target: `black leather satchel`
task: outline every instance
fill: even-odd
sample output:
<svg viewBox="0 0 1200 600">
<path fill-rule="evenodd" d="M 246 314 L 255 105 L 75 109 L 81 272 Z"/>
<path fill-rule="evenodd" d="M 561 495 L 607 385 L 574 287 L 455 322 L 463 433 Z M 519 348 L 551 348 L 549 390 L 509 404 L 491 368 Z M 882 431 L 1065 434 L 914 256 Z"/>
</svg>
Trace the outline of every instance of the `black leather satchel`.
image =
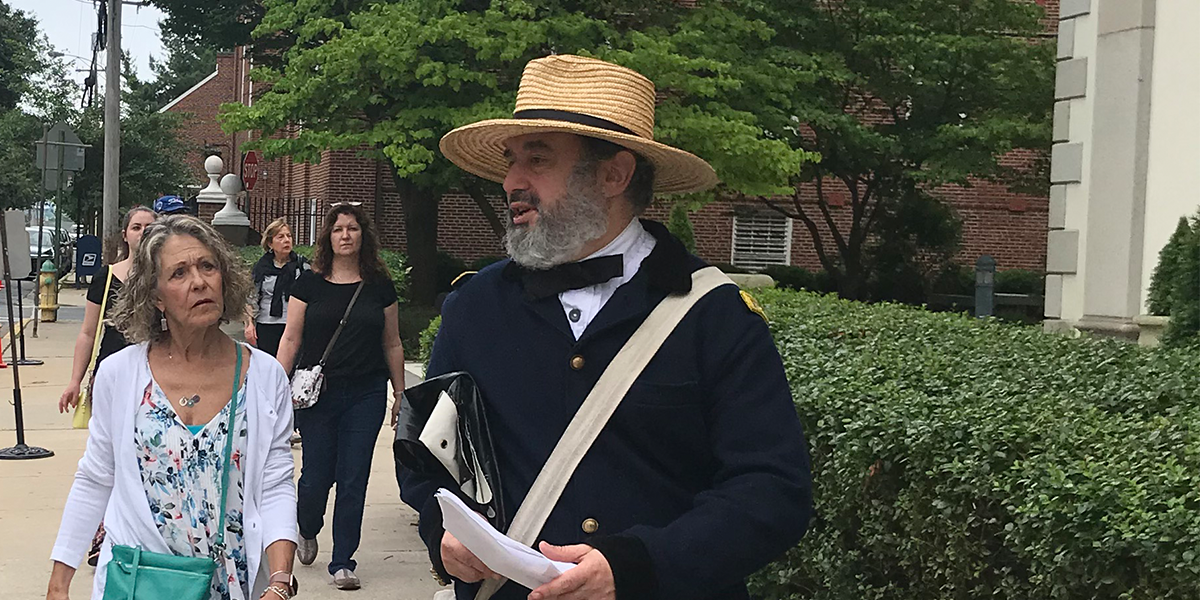
<svg viewBox="0 0 1200 600">
<path fill-rule="evenodd" d="M 491 525 L 502 532 L 507 530 L 508 524 L 503 502 L 502 485 L 483 400 L 471 376 L 465 372 L 453 372 L 429 380 L 404 390 L 393 447 L 394 459 L 404 467 L 422 475 L 448 483 L 444 487 L 453 491 L 470 507 L 486 517 Z"/>
</svg>

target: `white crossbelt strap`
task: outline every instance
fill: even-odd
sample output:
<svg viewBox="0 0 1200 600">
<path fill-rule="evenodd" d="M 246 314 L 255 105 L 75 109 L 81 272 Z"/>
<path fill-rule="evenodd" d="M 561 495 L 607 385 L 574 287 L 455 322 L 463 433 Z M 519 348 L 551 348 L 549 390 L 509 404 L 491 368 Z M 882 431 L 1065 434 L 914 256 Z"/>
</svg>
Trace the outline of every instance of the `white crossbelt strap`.
<svg viewBox="0 0 1200 600">
<path fill-rule="evenodd" d="M 682 296 L 669 296 L 660 302 L 622 348 L 606 369 L 573 418 L 539 474 L 518 510 L 507 533 L 509 537 L 527 546 L 533 544 L 577 467 L 630 388 L 667 338 L 695 304 L 713 289 L 733 282 L 716 267 L 707 267 L 692 273 L 692 291 Z M 508 580 L 486 580 L 476 596 L 476 600 L 487 600 Z"/>
</svg>

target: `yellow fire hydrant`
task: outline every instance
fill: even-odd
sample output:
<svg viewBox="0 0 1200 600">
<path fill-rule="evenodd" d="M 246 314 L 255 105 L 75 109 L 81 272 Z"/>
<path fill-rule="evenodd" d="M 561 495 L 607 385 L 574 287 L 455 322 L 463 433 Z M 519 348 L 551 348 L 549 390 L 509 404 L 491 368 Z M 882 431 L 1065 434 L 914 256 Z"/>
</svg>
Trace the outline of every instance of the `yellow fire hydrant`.
<svg viewBox="0 0 1200 600">
<path fill-rule="evenodd" d="M 57 318 L 58 302 L 57 269 L 52 261 L 46 260 L 42 265 L 39 273 L 40 299 L 39 307 L 42 311 L 40 319 L 44 322 L 55 322 Z"/>
</svg>

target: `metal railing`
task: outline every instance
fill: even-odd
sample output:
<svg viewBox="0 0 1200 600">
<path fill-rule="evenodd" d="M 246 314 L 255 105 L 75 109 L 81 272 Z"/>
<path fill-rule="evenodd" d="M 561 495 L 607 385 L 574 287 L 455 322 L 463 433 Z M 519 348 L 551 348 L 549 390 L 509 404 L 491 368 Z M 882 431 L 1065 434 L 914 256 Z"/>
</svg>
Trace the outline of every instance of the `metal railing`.
<svg viewBox="0 0 1200 600">
<path fill-rule="evenodd" d="M 313 198 L 251 198 L 246 201 L 244 209 L 250 221 L 251 228 L 261 233 L 275 219 L 284 218 L 290 227 L 295 245 L 313 245 L 319 230 L 321 216 L 318 212 L 318 201 Z"/>
</svg>

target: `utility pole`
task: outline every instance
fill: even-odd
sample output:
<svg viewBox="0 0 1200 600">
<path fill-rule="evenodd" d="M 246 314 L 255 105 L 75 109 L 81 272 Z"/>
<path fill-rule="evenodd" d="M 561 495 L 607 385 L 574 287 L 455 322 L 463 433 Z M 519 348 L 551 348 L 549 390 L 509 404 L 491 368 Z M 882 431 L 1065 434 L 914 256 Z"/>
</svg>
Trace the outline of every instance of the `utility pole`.
<svg viewBox="0 0 1200 600">
<path fill-rule="evenodd" d="M 115 243 L 118 230 L 119 182 L 120 162 L 120 113 L 122 61 L 121 50 L 121 20 L 122 0 L 108 0 L 108 4 L 106 84 L 105 88 L 103 181 L 102 210 L 102 239 L 105 255 L 112 256 L 110 245 Z"/>
</svg>

